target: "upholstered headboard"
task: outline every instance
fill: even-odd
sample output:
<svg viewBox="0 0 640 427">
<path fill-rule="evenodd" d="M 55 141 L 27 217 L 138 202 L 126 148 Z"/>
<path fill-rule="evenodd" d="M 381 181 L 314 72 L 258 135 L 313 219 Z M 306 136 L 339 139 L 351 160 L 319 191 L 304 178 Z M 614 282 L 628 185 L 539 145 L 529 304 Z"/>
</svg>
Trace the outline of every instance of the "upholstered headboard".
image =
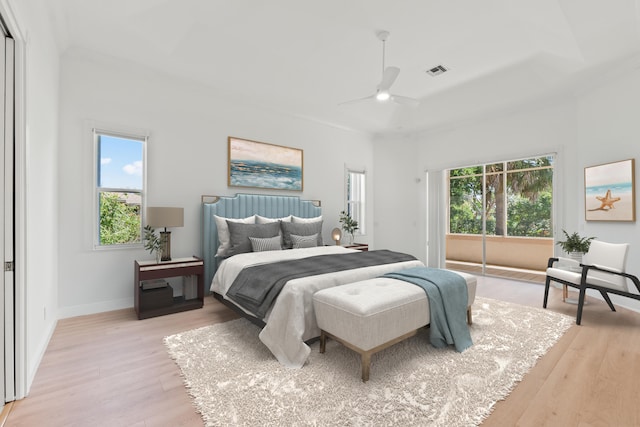
<svg viewBox="0 0 640 427">
<path fill-rule="evenodd" d="M 203 212 L 203 254 L 205 269 L 205 289 L 209 289 L 219 261 L 215 255 L 219 245 L 217 229 L 214 215 L 229 218 L 242 218 L 256 214 L 266 217 L 277 218 L 293 215 L 304 218 L 309 218 L 321 215 L 321 201 L 302 200 L 295 196 L 281 196 L 246 194 L 238 194 L 232 197 L 222 196 L 202 196 Z"/>
</svg>

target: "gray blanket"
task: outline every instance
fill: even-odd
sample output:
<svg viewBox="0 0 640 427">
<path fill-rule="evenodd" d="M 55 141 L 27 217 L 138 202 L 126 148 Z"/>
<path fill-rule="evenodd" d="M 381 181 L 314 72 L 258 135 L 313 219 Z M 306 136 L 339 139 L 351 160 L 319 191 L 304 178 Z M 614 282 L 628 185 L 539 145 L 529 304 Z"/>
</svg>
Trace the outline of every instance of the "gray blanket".
<svg viewBox="0 0 640 427">
<path fill-rule="evenodd" d="M 415 260 L 416 258 L 410 255 L 386 250 L 313 256 L 305 258 L 251 266 L 243 269 L 238 275 L 229 289 L 226 295 L 239 305 L 261 319 L 265 316 L 269 308 L 284 286 L 289 280 L 316 275 L 366 267 Z"/>
<path fill-rule="evenodd" d="M 386 274 L 382 276 L 402 280 L 420 286 L 425 290 L 429 302 L 430 314 L 430 341 L 434 347 L 441 348 L 453 343 L 458 353 L 473 345 L 466 320 L 466 316 L 468 301 L 468 291 L 466 280 L 461 276 L 453 272 L 446 270 L 422 267 L 417 267 Z"/>
</svg>

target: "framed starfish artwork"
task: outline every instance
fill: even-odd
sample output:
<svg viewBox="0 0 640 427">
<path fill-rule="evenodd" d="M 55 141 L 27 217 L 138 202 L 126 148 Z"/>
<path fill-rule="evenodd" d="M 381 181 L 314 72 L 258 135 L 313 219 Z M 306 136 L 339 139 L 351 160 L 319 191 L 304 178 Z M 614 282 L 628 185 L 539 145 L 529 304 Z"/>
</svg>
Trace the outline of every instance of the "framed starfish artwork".
<svg viewBox="0 0 640 427">
<path fill-rule="evenodd" d="M 590 221 L 635 221 L 635 158 L 621 161 L 588 167 L 585 168 L 585 220 Z"/>
</svg>

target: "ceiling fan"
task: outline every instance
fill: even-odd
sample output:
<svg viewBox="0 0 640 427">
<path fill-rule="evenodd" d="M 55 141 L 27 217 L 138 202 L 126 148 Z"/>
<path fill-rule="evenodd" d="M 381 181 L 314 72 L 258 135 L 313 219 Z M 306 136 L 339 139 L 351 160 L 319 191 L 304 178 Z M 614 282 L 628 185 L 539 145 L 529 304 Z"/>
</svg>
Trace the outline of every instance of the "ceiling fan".
<svg viewBox="0 0 640 427">
<path fill-rule="evenodd" d="M 385 31 L 381 31 L 377 33 L 377 38 L 382 41 L 382 78 L 376 89 L 376 93 L 366 97 L 343 102 L 338 105 L 343 105 L 352 104 L 371 99 L 375 99 L 380 102 L 386 102 L 391 101 L 400 104 L 412 106 L 416 106 L 419 105 L 420 101 L 413 98 L 397 95 L 390 92 L 391 87 L 400 73 L 400 69 L 398 67 L 390 66 L 385 68 L 385 53 L 386 41 L 391 33 Z"/>
</svg>

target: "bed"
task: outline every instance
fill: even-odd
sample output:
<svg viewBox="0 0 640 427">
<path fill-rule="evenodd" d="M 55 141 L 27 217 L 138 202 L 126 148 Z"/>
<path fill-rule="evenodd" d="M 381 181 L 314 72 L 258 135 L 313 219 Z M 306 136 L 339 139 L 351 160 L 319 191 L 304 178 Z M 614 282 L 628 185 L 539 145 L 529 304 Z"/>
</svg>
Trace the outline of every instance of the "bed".
<svg viewBox="0 0 640 427">
<path fill-rule="evenodd" d="M 315 292 L 322 289 L 377 277 L 390 272 L 424 265 L 413 257 L 407 260 L 292 279 L 285 284 L 264 316 L 255 317 L 227 295 L 232 284 L 241 271 L 247 267 L 286 260 L 295 260 L 326 255 L 350 256 L 360 251 L 333 245 L 327 246 L 322 245 L 285 250 L 254 252 L 241 252 L 225 258 L 219 254 L 223 230 L 217 230 L 224 225 L 220 218 L 226 218 L 227 226 L 232 227 L 231 219 L 246 220 L 252 216 L 260 216 L 262 220 L 286 218 L 292 215 L 300 221 L 318 221 L 321 216 L 321 204 L 316 201 L 303 200 L 293 196 L 278 196 L 239 194 L 233 197 L 203 197 L 203 253 L 206 283 L 210 283 L 210 290 L 214 296 L 259 325 L 264 326 L 259 337 L 282 365 L 294 368 L 302 367 L 310 352 L 307 341 L 319 337 L 320 332 L 315 319 L 312 297 Z"/>
</svg>

